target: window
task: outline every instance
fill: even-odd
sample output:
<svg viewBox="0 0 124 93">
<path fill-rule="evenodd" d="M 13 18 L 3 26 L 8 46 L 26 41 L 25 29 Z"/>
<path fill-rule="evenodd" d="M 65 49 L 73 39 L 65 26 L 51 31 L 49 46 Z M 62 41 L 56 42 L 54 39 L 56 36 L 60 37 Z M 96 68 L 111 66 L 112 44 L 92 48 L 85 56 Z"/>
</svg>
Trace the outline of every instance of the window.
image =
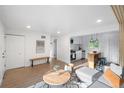
<svg viewBox="0 0 124 93">
<path fill-rule="evenodd" d="M 37 40 L 36 41 L 36 53 L 45 53 L 45 41 Z"/>
</svg>

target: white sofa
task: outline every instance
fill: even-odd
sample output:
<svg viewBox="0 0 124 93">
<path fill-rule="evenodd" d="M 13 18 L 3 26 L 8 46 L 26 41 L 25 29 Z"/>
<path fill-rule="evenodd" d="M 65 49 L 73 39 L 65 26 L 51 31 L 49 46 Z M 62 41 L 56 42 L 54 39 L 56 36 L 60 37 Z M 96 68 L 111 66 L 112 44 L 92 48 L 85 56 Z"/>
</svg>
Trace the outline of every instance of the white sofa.
<svg viewBox="0 0 124 93">
<path fill-rule="evenodd" d="M 94 69 L 86 67 L 82 67 L 76 70 L 76 74 L 79 79 L 84 82 L 91 83 L 95 82 L 99 77 L 101 75 L 100 72 Z"/>
<path fill-rule="evenodd" d="M 105 79 L 103 74 L 99 73 L 97 70 L 86 67 L 82 67 L 76 70 L 77 77 L 82 81 L 86 83 L 84 84 L 87 84 L 87 87 L 90 88 L 111 88 L 112 87 L 110 83 L 110 82 Z M 122 68 L 119 66 L 115 64 L 111 64 L 109 68 L 107 69 L 110 69 L 116 74 L 119 76 L 123 75 L 122 74 Z M 123 88 L 124 88 L 124 84 L 120 87 Z"/>
</svg>

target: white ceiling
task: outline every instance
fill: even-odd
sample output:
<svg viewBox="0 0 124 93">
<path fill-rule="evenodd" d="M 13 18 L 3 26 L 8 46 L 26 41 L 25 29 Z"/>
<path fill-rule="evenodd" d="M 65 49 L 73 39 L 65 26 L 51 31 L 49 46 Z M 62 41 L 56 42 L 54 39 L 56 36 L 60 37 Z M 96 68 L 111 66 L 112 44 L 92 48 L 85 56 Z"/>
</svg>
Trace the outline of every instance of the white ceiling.
<svg viewBox="0 0 124 93">
<path fill-rule="evenodd" d="M 0 6 L 0 13 L 1 19 L 3 22 L 6 28 L 10 30 L 14 30 L 18 31 L 27 30 L 26 26 L 29 25 L 31 25 L 31 31 L 40 31 L 43 33 L 49 33 L 53 35 L 57 34 L 57 30 L 58 31 L 62 32 L 59 34 L 71 33 L 76 31 L 80 31 L 86 29 L 90 29 L 103 27 L 111 25 L 117 24 L 117 21 L 114 15 L 110 6 L 91 6 L 82 5 L 78 6 L 74 5 L 75 6 L 70 5 L 66 6 L 65 5 L 61 6 L 53 6 L 55 5 L 49 6 L 43 5 L 37 6 L 39 5 L 34 5 L 28 6 L 30 5 L 24 6 L 25 5 L 18 6 L 14 6 L 10 5 L 12 6 Z M 102 23 L 98 24 L 96 22 L 97 19 L 102 19 L 103 21 Z"/>
</svg>

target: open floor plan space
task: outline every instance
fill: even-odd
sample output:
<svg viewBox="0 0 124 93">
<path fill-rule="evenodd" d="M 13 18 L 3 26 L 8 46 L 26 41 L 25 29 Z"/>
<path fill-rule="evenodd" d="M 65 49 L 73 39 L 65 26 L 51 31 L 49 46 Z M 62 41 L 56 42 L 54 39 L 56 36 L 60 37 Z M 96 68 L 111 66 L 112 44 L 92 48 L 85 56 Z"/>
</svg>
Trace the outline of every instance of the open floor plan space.
<svg viewBox="0 0 124 93">
<path fill-rule="evenodd" d="M 39 82 L 43 80 L 42 78 L 44 74 L 51 70 L 52 70 L 53 66 L 56 65 L 60 65 L 62 70 L 63 68 L 64 70 L 64 67 L 65 63 L 57 60 L 53 60 L 51 63 L 51 64 L 46 63 L 44 64 L 37 65 L 33 67 L 25 67 L 19 68 L 8 70 L 6 72 L 4 76 L 4 79 L 2 84 L 1 87 L 5 87 L 7 88 L 14 87 L 12 88 L 17 87 L 15 88 L 19 87 L 23 87 L 21 88 L 26 87 L 28 87 Z M 79 61 L 75 63 L 75 67 L 79 65 L 86 66 L 87 66 L 87 62 L 84 61 L 86 60 L 83 60 Z"/>
<path fill-rule="evenodd" d="M 64 5 L 4 5 L 0 5 L 0 87 L 3 88 L 124 88 L 124 6 L 118 5 Z"/>
</svg>

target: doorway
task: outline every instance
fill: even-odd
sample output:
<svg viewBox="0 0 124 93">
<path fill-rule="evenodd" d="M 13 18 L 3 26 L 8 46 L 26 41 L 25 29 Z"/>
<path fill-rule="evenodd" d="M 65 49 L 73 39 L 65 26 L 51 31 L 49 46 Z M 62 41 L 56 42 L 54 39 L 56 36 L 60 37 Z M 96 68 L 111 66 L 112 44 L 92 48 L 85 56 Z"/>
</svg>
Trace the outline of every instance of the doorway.
<svg viewBox="0 0 124 93">
<path fill-rule="evenodd" d="M 24 36 L 18 35 L 6 35 L 6 57 L 7 55 L 6 62 L 6 69 L 11 69 L 15 68 L 24 67 Z"/>
<path fill-rule="evenodd" d="M 57 59 L 57 39 L 55 39 L 54 42 L 54 58 Z"/>
</svg>

